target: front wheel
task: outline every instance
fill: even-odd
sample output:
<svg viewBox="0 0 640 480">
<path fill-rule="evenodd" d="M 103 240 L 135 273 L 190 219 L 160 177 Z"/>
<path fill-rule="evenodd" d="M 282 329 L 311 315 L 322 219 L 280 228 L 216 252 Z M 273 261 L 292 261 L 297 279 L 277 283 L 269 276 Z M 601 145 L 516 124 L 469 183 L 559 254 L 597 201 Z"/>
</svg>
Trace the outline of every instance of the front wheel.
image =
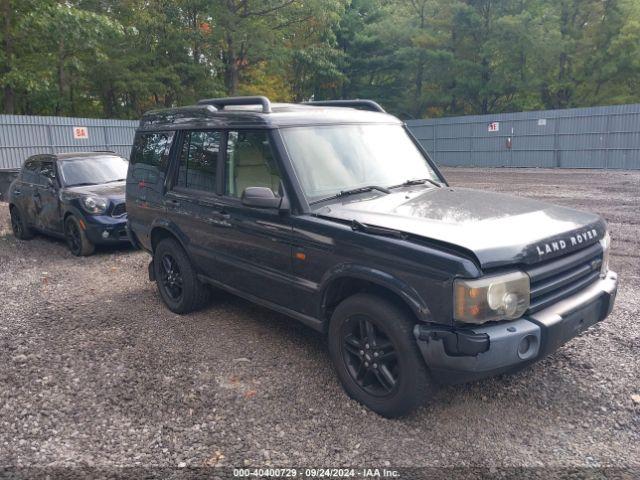
<svg viewBox="0 0 640 480">
<path fill-rule="evenodd" d="M 435 387 L 413 336 L 415 321 L 409 313 L 383 298 L 369 294 L 357 294 L 343 301 L 333 313 L 329 329 L 329 351 L 339 378 L 347 393 L 353 398 L 379 414 L 391 418 L 405 415 L 419 406 L 433 394 Z"/>
<path fill-rule="evenodd" d="M 71 253 L 76 256 L 88 256 L 94 253 L 95 249 L 95 246 L 88 238 L 78 219 L 72 215 L 69 215 L 65 221 L 65 236 L 68 247 Z"/>
</svg>

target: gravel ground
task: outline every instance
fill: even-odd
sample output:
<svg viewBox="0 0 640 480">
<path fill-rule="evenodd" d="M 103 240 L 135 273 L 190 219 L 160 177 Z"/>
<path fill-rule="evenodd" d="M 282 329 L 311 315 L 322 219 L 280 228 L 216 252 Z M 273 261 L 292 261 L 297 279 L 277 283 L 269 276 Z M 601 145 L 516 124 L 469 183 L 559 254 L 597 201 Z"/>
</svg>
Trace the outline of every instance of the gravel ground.
<svg viewBox="0 0 640 480">
<path fill-rule="evenodd" d="M 444 388 L 418 413 L 401 420 L 384 420 L 346 397 L 334 376 L 323 337 L 290 319 L 221 292 L 207 310 L 186 316 L 174 315 L 162 306 L 154 285 L 147 280 L 148 254 L 127 249 L 101 250 L 90 258 L 74 258 L 62 242 L 41 237 L 21 243 L 11 235 L 6 203 L 0 209 L 0 467 L 142 466 L 149 467 L 220 466 L 350 466 L 435 467 L 447 466 L 502 467 L 640 467 L 640 324 L 638 320 L 640 301 L 640 172 L 451 169 L 446 172 L 451 184 L 523 195 L 600 213 L 609 221 L 613 239 L 612 268 L 619 273 L 621 284 L 617 304 L 610 318 L 524 372 L 469 384 Z"/>
</svg>

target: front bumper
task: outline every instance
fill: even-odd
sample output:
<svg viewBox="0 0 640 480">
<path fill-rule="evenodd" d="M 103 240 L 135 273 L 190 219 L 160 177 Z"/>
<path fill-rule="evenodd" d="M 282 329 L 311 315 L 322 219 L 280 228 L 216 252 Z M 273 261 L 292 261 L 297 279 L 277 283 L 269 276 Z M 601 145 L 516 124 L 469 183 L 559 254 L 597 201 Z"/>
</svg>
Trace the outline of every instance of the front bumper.
<svg viewBox="0 0 640 480">
<path fill-rule="evenodd" d="M 87 218 L 85 231 L 88 238 L 93 244 L 121 244 L 130 242 L 126 226 L 126 217 L 116 218 L 105 216 L 95 216 L 91 218 Z"/>
<path fill-rule="evenodd" d="M 605 319 L 612 310 L 617 292 L 617 275 L 610 271 L 605 276 L 585 289 L 545 309 L 528 316 L 512 321 L 455 329 L 442 326 L 416 325 L 414 333 L 423 356 L 435 379 L 443 383 L 458 383 L 487 377 L 519 369 L 547 355 L 591 326 Z"/>
</svg>

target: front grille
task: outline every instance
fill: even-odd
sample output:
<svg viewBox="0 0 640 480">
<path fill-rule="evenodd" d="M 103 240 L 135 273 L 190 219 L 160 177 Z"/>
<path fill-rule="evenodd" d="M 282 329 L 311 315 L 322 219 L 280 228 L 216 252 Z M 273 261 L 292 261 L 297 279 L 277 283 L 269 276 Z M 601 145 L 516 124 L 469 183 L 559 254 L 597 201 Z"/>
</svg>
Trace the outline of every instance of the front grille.
<svg viewBox="0 0 640 480">
<path fill-rule="evenodd" d="M 117 204 L 113 207 L 111 215 L 114 217 L 123 216 L 126 212 L 126 204 L 124 203 L 120 203 L 118 204 Z"/>
<path fill-rule="evenodd" d="M 534 313 L 583 289 L 599 278 L 602 261 L 602 249 L 599 242 L 575 253 L 534 266 L 526 270 L 531 282 L 531 301 L 530 306 L 526 313 Z"/>
</svg>

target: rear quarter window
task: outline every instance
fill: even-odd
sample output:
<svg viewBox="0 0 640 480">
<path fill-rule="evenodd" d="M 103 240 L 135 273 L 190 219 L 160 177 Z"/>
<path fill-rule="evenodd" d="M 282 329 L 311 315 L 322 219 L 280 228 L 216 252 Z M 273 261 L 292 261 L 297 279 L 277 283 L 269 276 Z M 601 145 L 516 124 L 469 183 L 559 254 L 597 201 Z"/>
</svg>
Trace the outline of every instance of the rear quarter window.
<svg viewBox="0 0 640 480">
<path fill-rule="evenodd" d="M 157 183 L 163 177 L 167 169 L 169 153 L 173 136 L 173 132 L 155 132 L 139 134 L 135 138 L 130 160 L 133 170 L 133 175 L 136 180 L 152 183 Z"/>
</svg>

